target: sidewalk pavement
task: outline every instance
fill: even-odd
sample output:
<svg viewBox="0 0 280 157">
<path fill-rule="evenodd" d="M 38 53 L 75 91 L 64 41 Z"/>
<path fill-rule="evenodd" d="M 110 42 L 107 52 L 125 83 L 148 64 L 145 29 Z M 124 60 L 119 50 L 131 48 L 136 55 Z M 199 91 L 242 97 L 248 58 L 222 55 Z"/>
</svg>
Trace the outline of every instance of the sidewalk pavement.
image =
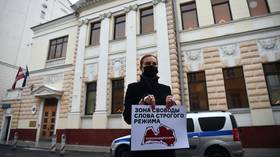
<svg viewBox="0 0 280 157">
<path fill-rule="evenodd" d="M 84 145 L 80 145 L 76 144 L 74 145 L 70 144 L 66 144 L 65 147 L 66 150 L 75 151 L 93 152 L 101 152 L 110 153 L 110 147 L 108 146 L 102 146 Z M 17 146 L 22 147 L 36 148 L 43 149 L 50 149 L 51 145 L 51 142 L 40 142 L 28 141 L 24 141 L 18 140 L 17 142 Z M 1 140 L 0 145 L 12 146 L 13 141 L 4 142 L 2 141 Z M 57 143 L 56 148 L 58 151 L 60 148 L 60 143 Z"/>
<path fill-rule="evenodd" d="M 245 152 L 243 157 L 279 157 L 280 155 L 280 148 L 244 148 Z"/>
<path fill-rule="evenodd" d="M 245 152 L 243 157 L 279 157 L 280 155 L 280 148 L 244 148 Z M 110 147 L 108 146 L 102 146 L 82 145 L 74 145 L 66 144 L 66 150 L 71 151 L 90 152 L 99 152 L 110 153 Z M 51 143 L 49 142 L 39 142 L 37 143 L 33 141 L 20 141 L 20 139 L 17 143 L 17 146 L 21 147 L 25 147 L 43 149 L 50 149 Z M 12 141 L 7 142 L 9 143 L 1 142 L 0 141 L 0 145 L 12 146 Z M 56 147 L 58 151 L 60 147 L 60 143 L 59 144 L 58 142 Z"/>
</svg>

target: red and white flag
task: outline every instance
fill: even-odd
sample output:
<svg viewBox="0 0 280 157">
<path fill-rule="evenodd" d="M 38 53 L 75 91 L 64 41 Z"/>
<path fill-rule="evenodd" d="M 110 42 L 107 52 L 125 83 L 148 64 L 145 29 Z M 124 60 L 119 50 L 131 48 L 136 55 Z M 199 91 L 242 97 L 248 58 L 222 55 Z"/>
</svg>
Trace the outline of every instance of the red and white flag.
<svg viewBox="0 0 280 157">
<path fill-rule="evenodd" d="M 12 89 L 15 89 L 17 81 L 24 78 L 24 76 L 25 76 L 23 71 L 21 67 L 20 66 L 16 76 L 15 80 L 13 84 Z"/>
</svg>

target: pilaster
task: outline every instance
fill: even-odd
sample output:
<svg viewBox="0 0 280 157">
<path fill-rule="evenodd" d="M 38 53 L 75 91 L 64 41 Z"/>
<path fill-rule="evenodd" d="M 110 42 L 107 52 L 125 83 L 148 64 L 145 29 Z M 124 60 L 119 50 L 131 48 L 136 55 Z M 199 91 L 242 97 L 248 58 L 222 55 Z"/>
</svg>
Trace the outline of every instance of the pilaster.
<svg viewBox="0 0 280 157">
<path fill-rule="evenodd" d="M 135 3 L 135 5 L 131 5 L 127 7 L 125 7 L 126 17 L 126 35 L 127 39 L 126 44 L 126 65 L 125 85 L 125 89 L 129 83 L 136 82 L 137 80 L 137 64 L 134 64 L 137 62 L 136 47 L 136 25 L 137 27 L 136 20 L 137 19 L 136 12 L 138 7 Z"/>
<path fill-rule="evenodd" d="M 93 115 L 93 128 L 106 128 L 107 126 L 107 111 L 106 107 L 107 93 L 108 70 L 108 59 L 109 45 L 109 41 L 110 23 L 111 13 L 109 12 L 110 13 L 101 14 L 100 17 L 101 21 L 100 40 L 100 49 L 98 63 L 98 73 L 97 86 L 96 103 L 96 107 L 95 111 Z"/>
<path fill-rule="evenodd" d="M 217 47 L 209 47 L 203 49 L 204 60 L 204 64 L 206 77 L 207 86 L 208 98 L 209 106 L 209 110 L 228 110 L 228 106 L 227 106 L 225 90 L 224 85 L 223 73 L 222 69 L 223 65 L 221 61 L 220 60 L 219 51 Z"/>
<path fill-rule="evenodd" d="M 265 77 L 262 66 L 262 60 L 260 56 L 262 54 L 259 54 L 266 51 L 260 47 L 258 49 L 257 43 L 254 41 L 246 41 L 248 42 L 243 42 L 240 44 L 241 54 L 242 61 L 241 62 L 243 66 L 244 74 L 246 85 L 248 97 L 249 105 L 250 106 L 253 125 L 272 125 L 275 123 L 274 121 L 272 109 L 269 101 L 269 97 L 266 84 Z M 270 52 L 266 52 L 267 55 Z M 267 43 L 269 42 L 265 42 L 263 43 Z M 271 50 L 271 48 L 268 49 Z M 269 58 L 271 57 L 266 57 Z"/>
<path fill-rule="evenodd" d="M 159 82 L 167 85 L 171 86 L 171 81 L 170 60 L 169 45 L 168 34 L 166 10 L 166 3 L 165 5 L 166 0 L 154 0 L 153 2 L 155 10 L 155 23 L 156 29 L 157 49 L 157 53 L 159 69 L 159 75 L 160 77 Z"/>
<path fill-rule="evenodd" d="M 73 92 L 71 109 L 69 114 L 68 117 L 67 127 L 70 128 L 79 128 L 80 126 L 80 114 L 81 94 L 81 89 L 83 81 L 82 82 L 83 74 L 84 56 L 86 40 L 86 36 L 87 30 L 88 20 L 82 20 L 81 22 L 80 20 L 79 30 L 79 34 L 78 47 L 76 57 L 75 70 L 74 75 L 74 79 Z"/>
</svg>

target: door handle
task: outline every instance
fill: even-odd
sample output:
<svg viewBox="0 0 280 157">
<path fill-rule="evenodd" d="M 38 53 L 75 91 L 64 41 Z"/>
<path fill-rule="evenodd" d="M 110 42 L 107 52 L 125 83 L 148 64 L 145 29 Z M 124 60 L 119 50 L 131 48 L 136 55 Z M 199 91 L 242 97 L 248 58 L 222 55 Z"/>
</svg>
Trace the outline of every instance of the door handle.
<svg viewBox="0 0 280 157">
<path fill-rule="evenodd" d="M 193 138 L 197 139 L 198 137 L 199 136 L 194 136 L 191 138 Z"/>
</svg>

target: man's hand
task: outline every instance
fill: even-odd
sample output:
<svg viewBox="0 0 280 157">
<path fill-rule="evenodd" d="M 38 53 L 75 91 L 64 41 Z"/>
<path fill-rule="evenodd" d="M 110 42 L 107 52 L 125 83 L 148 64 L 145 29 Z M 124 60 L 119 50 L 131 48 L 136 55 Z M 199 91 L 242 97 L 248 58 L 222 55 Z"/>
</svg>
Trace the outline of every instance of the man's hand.
<svg viewBox="0 0 280 157">
<path fill-rule="evenodd" d="M 148 95 L 143 98 L 143 103 L 149 105 L 150 105 L 151 109 L 154 110 L 155 108 L 155 101 L 156 103 L 155 98 L 153 95 Z"/>
<path fill-rule="evenodd" d="M 172 95 L 168 95 L 167 97 L 166 95 L 166 108 L 168 108 L 168 109 L 175 105 L 176 105 L 175 99 Z"/>
<path fill-rule="evenodd" d="M 144 102 L 149 105 L 155 105 L 155 97 L 152 95 L 146 95 L 148 96 L 144 97 Z"/>
</svg>

